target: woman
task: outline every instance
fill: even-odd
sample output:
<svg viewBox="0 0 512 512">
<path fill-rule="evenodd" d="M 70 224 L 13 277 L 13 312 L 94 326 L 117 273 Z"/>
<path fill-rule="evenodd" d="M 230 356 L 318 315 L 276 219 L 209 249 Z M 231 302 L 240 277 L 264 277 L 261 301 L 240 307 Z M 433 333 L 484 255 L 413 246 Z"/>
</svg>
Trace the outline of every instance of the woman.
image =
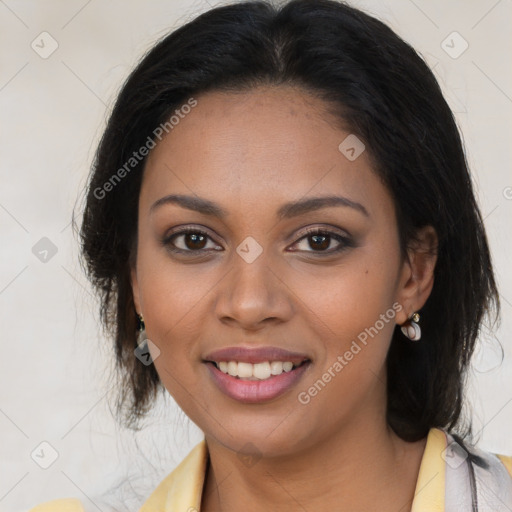
<svg viewBox="0 0 512 512">
<path fill-rule="evenodd" d="M 464 440 L 471 432 L 462 425 L 463 384 L 478 332 L 485 315 L 499 314 L 499 300 L 483 224 L 475 199 L 459 133 L 433 74 L 416 52 L 381 22 L 351 7 L 328 0 L 293 0 L 278 9 L 265 2 L 247 2 L 212 9 L 166 37 L 144 57 L 121 91 L 98 150 L 80 234 L 89 277 L 102 295 L 102 319 L 114 332 L 116 355 L 125 392 L 118 402 L 128 424 L 136 424 L 150 406 L 158 390 L 167 390 L 206 437 L 148 498 L 141 511 L 333 510 L 492 511 L 512 509 L 512 458 L 482 452 Z M 76 500 L 58 500 L 32 510 L 84 510 Z"/>
</svg>

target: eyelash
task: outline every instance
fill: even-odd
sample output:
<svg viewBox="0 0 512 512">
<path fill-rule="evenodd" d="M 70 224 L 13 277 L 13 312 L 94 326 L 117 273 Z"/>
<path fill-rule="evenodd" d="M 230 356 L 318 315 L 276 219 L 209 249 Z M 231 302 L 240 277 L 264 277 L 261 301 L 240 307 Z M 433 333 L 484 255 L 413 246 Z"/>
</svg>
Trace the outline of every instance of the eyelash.
<svg viewBox="0 0 512 512">
<path fill-rule="evenodd" d="M 341 244 L 334 250 L 330 249 L 322 251 L 309 250 L 303 252 L 309 252 L 321 257 L 325 255 L 331 255 L 339 253 L 351 247 L 355 247 L 353 241 L 349 237 L 328 230 L 323 228 L 308 228 L 302 235 L 293 245 L 295 245 L 301 241 L 315 235 L 327 235 Z M 171 253 L 185 254 L 189 255 L 195 253 L 199 254 L 206 251 L 211 251 L 211 249 L 187 250 L 177 248 L 172 244 L 172 240 L 180 236 L 188 234 L 198 234 L 204 236 L 213 241 L 209 235 L 204 231 L 198 228 L 188 227 L 164 237 L 161 242 Z M 301 251 L 292 251 L 296 253 Z M 212 249 L 216 251 L 218 249 Z"/>
</svg>

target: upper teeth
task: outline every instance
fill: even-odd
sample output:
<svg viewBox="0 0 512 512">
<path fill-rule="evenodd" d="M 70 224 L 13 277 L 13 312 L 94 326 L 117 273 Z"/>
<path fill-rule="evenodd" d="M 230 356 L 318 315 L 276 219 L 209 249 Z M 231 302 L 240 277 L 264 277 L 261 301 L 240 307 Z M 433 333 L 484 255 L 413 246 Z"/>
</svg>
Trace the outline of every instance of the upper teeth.
<svg viewBox="0 0 512 512">
<path fill-rule="evenodd" d="M 269 362 L 269 361 L 253 364 L 244 362 L 228 361 L 230 362 L 223 361 L 216 363 L 221 371 L 235 377 L 237 377 L 249 380 L 262 380 L 270 378 L 271 374 L 272 376 L 280 375 L 283 371 L 287 372 L 291 371 L 294 366 L 292 362 L 286 361 L 287 362 L 275 361 Z"/>
</svg>

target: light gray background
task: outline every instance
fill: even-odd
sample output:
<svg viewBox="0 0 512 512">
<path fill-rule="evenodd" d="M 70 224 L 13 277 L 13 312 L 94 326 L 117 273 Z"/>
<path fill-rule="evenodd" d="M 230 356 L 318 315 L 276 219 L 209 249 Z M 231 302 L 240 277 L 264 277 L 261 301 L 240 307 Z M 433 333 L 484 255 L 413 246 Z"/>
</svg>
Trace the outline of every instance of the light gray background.
<svg viewBox="0 0 512 512">
<path fill-rule="evenodd" d="M 18 512 L 51 498 L 76 496 L 93 510 L 109 511 L 108 501 L 122 510 L 136 510 L 150 491 L 186 455 L 202 434 L 175 406 L 171 398 L 162 401 L 147 421 L 147 428 L 136 435 L 122 430 L 112 420 L 106 394 L 110 385 L 107 375 L 112 365 L 110 343 L 100 331 L 95 300 L 79 266 L 77 244 L 70 226 L 71 212 L 85 184 L 93 153 L 119 86 L 142 54 L 164 34 L 219 2 L 168 0 L 123 2 L 100 0 L 47 1 L 0 0 L 0 105 L 1 111 L 0 170 L 0 310 L 2 354 L 0 361 L 0 510 Z M 378 16 L 418 49 L 435 71 L 463 132 L 499 280 L 503 305 L 503 322 L 497 333 L 484 332 L 471 377 L 470 394 L 475 431 L 480 431 L 482 448 L 512 455 L 512 322 L 511 223 L 512 213 L 511 138 L 512 76 L 510 64 L 512 0 L 384 0 L 366 0 L 351 3 Z M 43 440 L 51 444 L 59 458 L 47 469 L 40 468 L 30 456 Z M 43 262 L 31 251 L 34 245 L 45 236 L 56 246 L 57 253 Z M 46 60 L 33 50 L 30 43 L 49 49 L 50 41 L 40 33 L 48 31 L 59 46 Z M 452 58 L 442 47 L 450 44 L 452 55 L 462 49 L 463 41 L 456 36 L 445 39 L 456 30 L 470 46 L 457 58 Z M 99 497 L 119 483 L 120 487 L 108 499 Z M 44 447 L 36 450 L 42 460 L 52 454 Z M 498 339 L 505 350 L 504 362 L 500 366 L 501 354 Z M 125 508 L 114 501 L 120 497 Z"/>
</svg>

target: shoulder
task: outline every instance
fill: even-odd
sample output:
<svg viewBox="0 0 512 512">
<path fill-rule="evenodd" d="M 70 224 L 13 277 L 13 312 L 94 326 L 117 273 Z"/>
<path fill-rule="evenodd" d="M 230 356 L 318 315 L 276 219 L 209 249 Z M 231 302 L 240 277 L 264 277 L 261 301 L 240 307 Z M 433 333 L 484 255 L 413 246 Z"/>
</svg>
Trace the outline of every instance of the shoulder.
<svg viewBox="0 0 512 512">
<path fill-rule="evenodd" d="M 412 511 L 417 512 L 428 510 L 472 510 L 472 503 L 481 503 L 498 502 L 497 506 L 488 510 L 501 510 L 499 503 L 512 503 L 512 457 L 484 451 L 476 446 L 470 441 L 460 440 L 461 444 L 448 431 L 438 428 L 431 428 L 429 432 L 419 471 Z"/>
<path fill-rule="evenodd" d="M 487 504 L 489 510 L 504 510 L 501 504 L 512 503 L 512 457 L 486 451 L 476 446 L 464 443 L 464 447 L 457 439 L 457 446 L 454 447 L 453 436 L 448 434 L 448 438 L 451 442 L 448 447 L 449 453 L 446 459 L 446 500 L 447 510 L 461 510 L 460 505 L 464 502 L 463 510 L 469 509 L 479 503 Z"/>
<path fill-rule="evenodd" d="M 71 498 L 67 499 L 62 499 L 54 500 L 40 504 L 35 507 L 30 509 L 28 512 L 85 512 L 84 507 L 78 499 Z"/>
<path fill-rule="evenodd" d="M 496 455 L 507 469 L 509 474 L 512 479 L 512 456 L 508 456 L 497 454 Z"/>
<path fill-rule="evenodd" d="M 139 512 L 159 512 L 165 510 L 200 510 L 201 498 L 209 456 L 207 445 L 204 437 L 189 453 L 181 462 L 158 486 L 143 505 Z"/>
<path fill-rule="evenodd" d="M 480 457 L 487 465 L 487 470 L 496 473 L 498 473 L 506 480 L 509 476 L 512 480 L 512 456 L 491 452 L 474 445 L 465 446 L 469 452 Z M 449 435 L 448 437 L 453 441 L 453 437 Z"/>
</svg>

